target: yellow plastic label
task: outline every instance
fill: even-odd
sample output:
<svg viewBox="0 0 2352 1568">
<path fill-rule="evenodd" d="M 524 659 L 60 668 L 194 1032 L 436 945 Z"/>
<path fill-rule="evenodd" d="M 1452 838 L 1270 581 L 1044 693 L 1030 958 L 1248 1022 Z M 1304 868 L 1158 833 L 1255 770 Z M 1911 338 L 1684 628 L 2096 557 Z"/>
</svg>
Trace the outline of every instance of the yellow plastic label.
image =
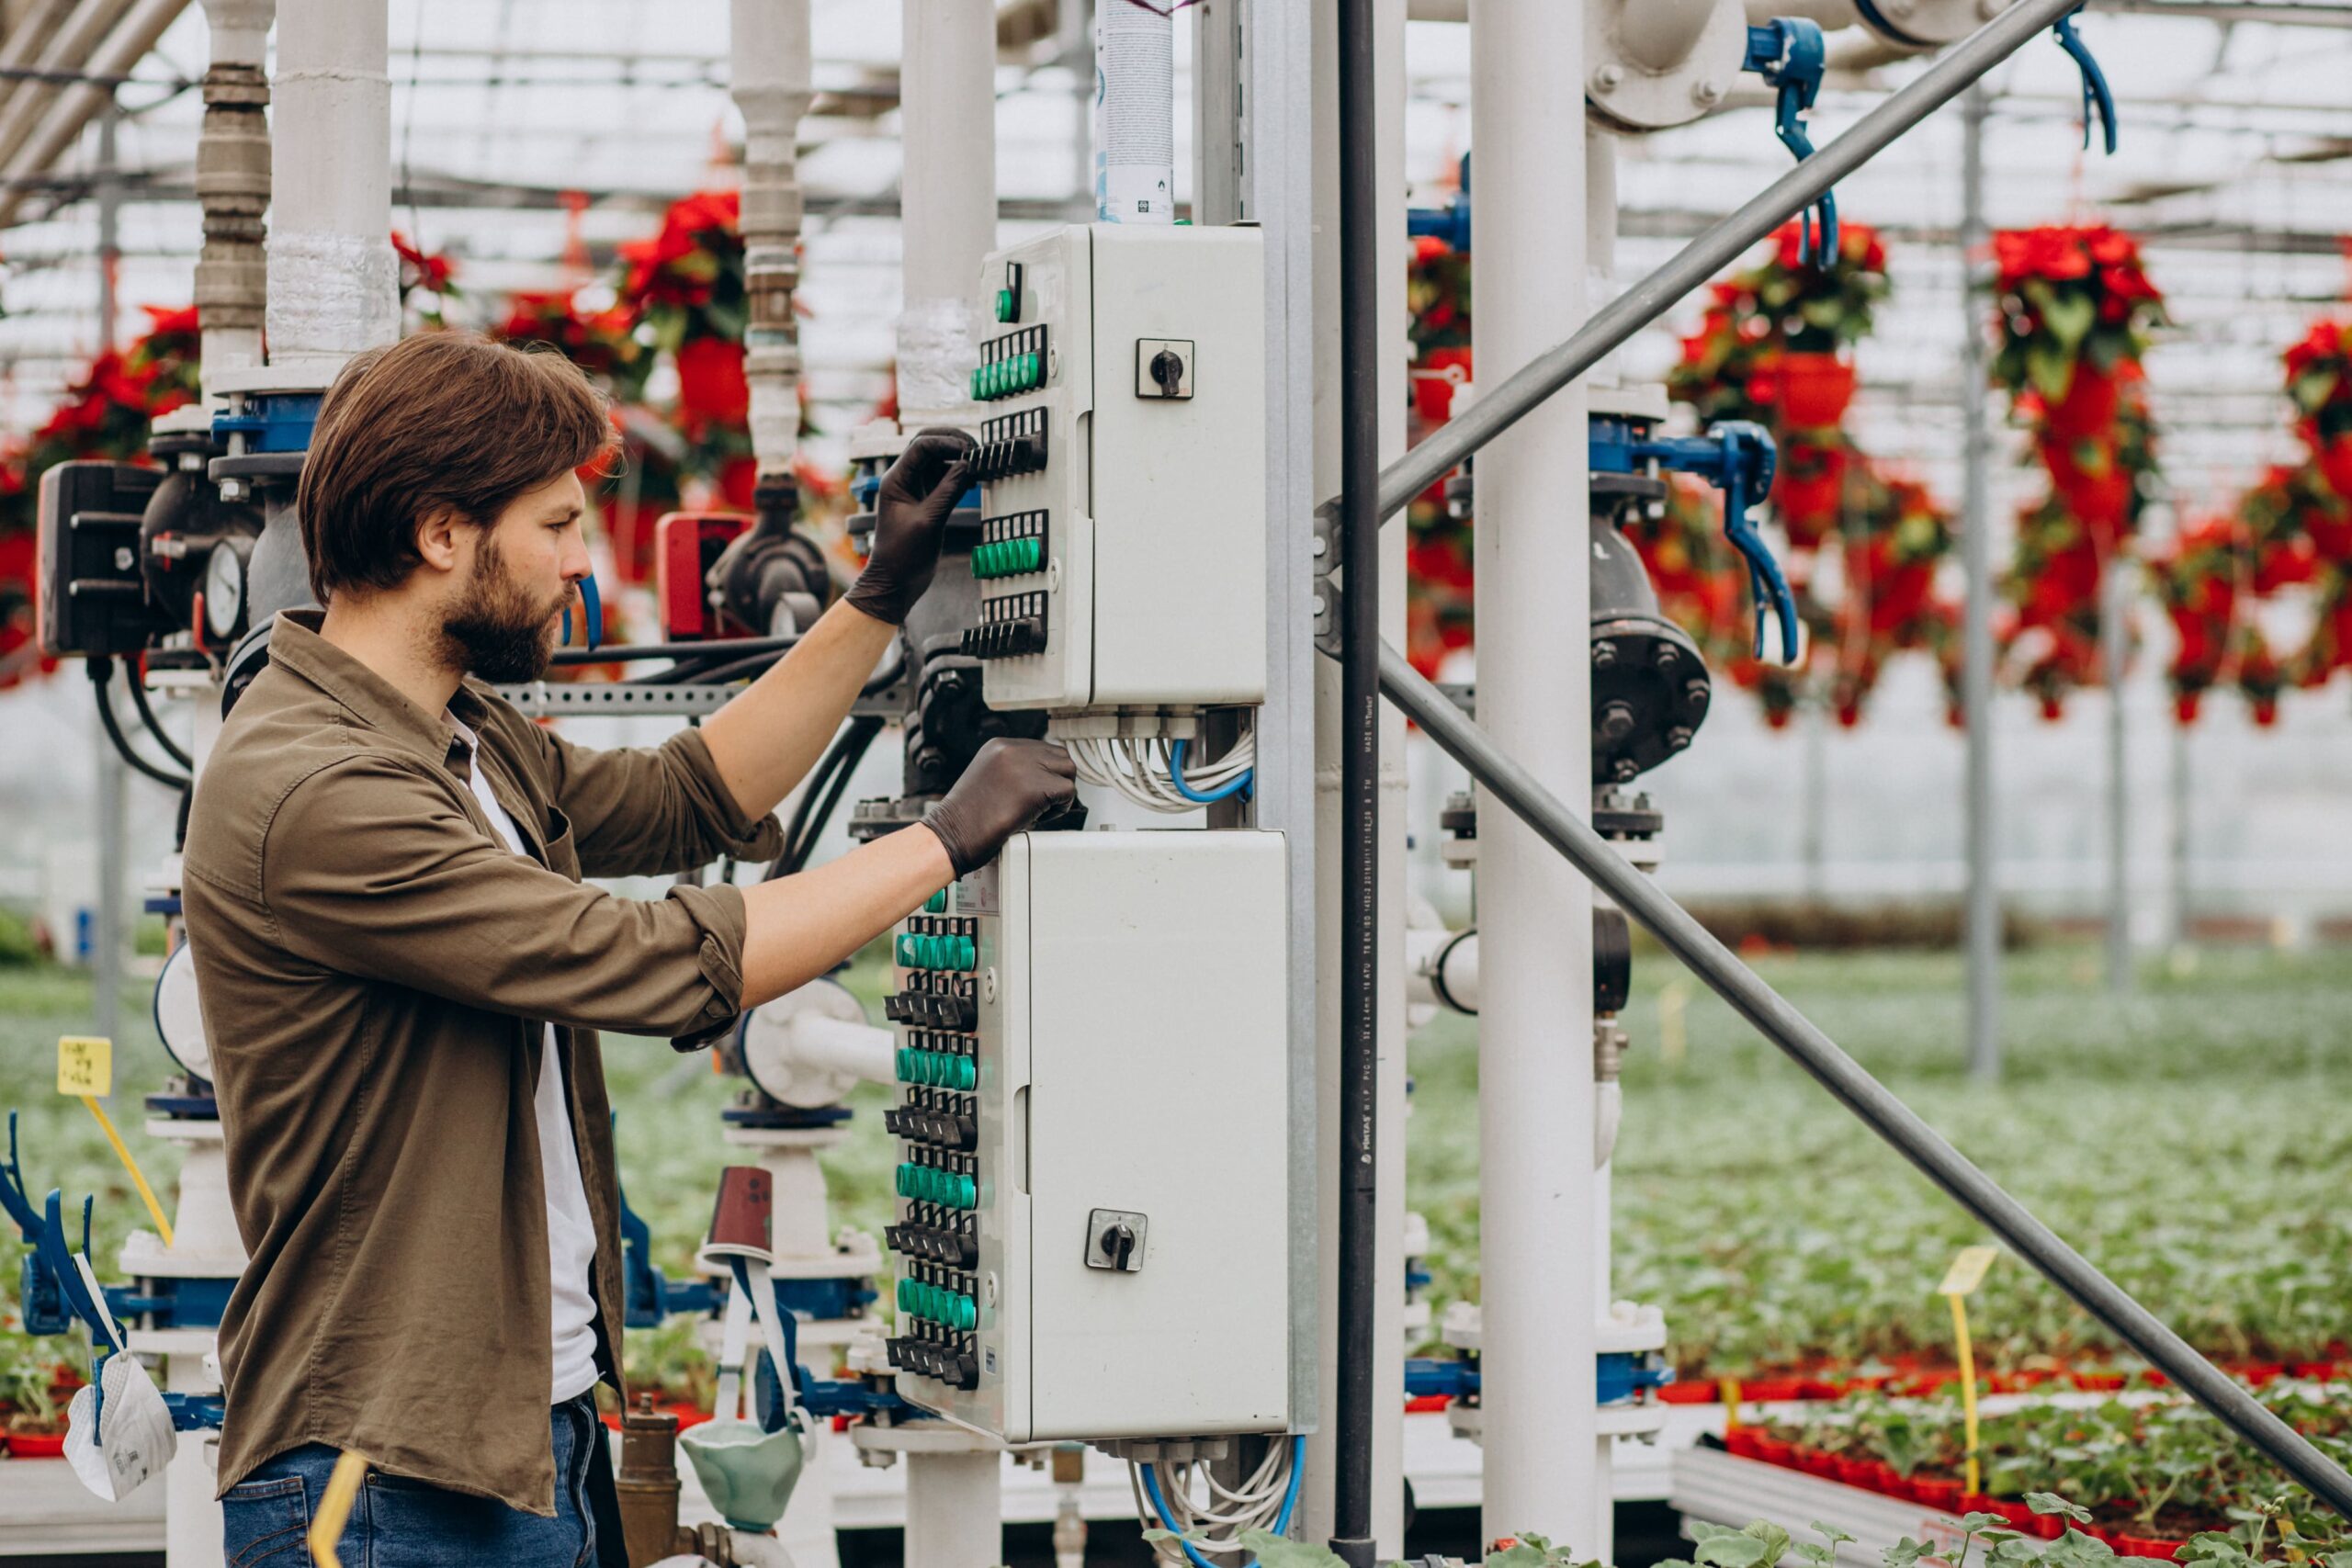
<svg viewBox="0 0 2352 1568">
<path fill-rule="evenodd" d="M 104 1037 L 62 1036 L 59 1041 L 58 1090 L 62 1095 L 104 1097 L 111 1093 L 111 1040 Z"/>
<path fill-rule="evenodd" d="M 1991 1265 L 1999 1256 L 2000 1249 L 1991 1246 L 1976 1246 L 1961 1249 L 1935 1293 L 1949 1296 L 1966 1296 L 1973 1293 L 1982 1283 Z"/>
</svg>

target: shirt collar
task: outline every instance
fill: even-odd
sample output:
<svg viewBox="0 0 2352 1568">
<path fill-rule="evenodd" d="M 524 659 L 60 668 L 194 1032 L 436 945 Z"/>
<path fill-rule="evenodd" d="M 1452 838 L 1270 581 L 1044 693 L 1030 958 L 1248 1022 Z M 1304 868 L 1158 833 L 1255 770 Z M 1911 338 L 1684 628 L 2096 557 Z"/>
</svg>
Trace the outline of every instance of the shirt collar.
<svg viewBox="0 0 2352 1568">
<path fill-rule="evenodd" d="M 272 626 L 269 647 L 271 660 L 335 700 L 362 725 L 463 776 L 472 750 L 441 715 L 429 715 L 373 670 L 319 634 L 324 613 L 317 610 L 280 611 Z M 448 714 L 478 733 L 488 713 L 480 697 L 461 684 L 451 699 Z"/>
</svg>

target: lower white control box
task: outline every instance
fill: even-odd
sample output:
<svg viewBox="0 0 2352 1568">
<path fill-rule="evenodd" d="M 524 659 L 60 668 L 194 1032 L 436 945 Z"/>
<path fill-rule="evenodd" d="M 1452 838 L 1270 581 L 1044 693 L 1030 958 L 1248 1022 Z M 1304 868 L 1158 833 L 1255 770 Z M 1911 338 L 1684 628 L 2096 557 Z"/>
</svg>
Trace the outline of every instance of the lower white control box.
<svg viewBox="0 0 2352 1568">
<path fill-rule="evenodd" d="M 905 1398 L 1011 1443 L 1290 1430 L 1286 871 L 1282 836 L 1257 831 L 1025 833 L 896 937 L 899 1095 L 888 1121 L 899 1138 L 898 1214 L 888 1237 L 899 1272 L 892 1354 Z"/>
</svg>

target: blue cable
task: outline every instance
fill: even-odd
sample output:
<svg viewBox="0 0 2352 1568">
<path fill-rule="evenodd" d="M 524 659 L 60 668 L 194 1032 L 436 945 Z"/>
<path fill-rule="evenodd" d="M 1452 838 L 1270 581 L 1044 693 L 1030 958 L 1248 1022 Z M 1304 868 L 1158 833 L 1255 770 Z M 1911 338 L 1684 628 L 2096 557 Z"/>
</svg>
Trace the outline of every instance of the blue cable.
<svg viewBox="0 0 2352 1568">
<path fill-rule="evenodd" d="M 1253 783 L 1254 768 L 1245 770 L 1237 778 L 1211 792 L 1205 793 L 1195 791 L 1186 781 L 1183 774 L 1184 757 L 1189 742 L 1180 739 L 1172 743 L 1170 757 L 1171 782 L 1181 795 L 1187 800 L 1198 804 L 1213 804 L 1241 793 L 1245 798 Z"/>
<path fill-rule="evenodd" d="M 1194 1568 L 1216 1568 L 1198 1554 L 1191 1542 L 1183 1539 L 1164 1501 L 1156 1474 L 1156 1464 L 1146 1463 L 1139 1467 L 1147 1495 L 1163 1527 L 1177 1536 L 1178 1543 Z M 1305 1434 L 1292 1436 L 1291 1467 L 1283 1500 L 1272 1532 L 1278 1537 L 1287 1534 L 1303 1479 Z M 1240 1568 L 1257 1568 L 1254 1558 Z"/>
</svg>

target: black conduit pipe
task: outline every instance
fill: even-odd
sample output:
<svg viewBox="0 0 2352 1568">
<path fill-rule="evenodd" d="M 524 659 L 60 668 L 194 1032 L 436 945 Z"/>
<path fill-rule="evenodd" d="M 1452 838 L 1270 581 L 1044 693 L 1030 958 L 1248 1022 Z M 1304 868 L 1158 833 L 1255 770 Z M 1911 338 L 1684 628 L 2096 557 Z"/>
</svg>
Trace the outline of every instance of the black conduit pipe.
<svg viewBox="0 0 2352 1568">
<path fill-rule="evenodd" d="M 1379 820 L 1379 464 L 1378 235 L 1373 0 L 1338 0 L 1341 432 L 1340 620 L 1343 862 L 1340 1027 L 1340 1116 L 1338 1199 L 1337 1369 L 1332 1551 L 1351 1568 L 1374 1568 L 1374 1358 L 1395 1355 L 1395 1347 L 1375 1342 L 1376 1161 Z"/>
<path fill-rule="evenodd" d="M 1392 701 L 1476 779 L 1487 795 L 1522 820 L 1770 1040 L 2001 1240 L 2201 1404 L 2339 1515 L 2352 1519 L 2352 1478 L 2082 1257 L 1950 1144 L 1736 956 L 1651 879 L 1635 869 L 1512 759 L 1391 646 L 1381 645 L 1379 662 L 1382 687 Z"/>
</svg>

